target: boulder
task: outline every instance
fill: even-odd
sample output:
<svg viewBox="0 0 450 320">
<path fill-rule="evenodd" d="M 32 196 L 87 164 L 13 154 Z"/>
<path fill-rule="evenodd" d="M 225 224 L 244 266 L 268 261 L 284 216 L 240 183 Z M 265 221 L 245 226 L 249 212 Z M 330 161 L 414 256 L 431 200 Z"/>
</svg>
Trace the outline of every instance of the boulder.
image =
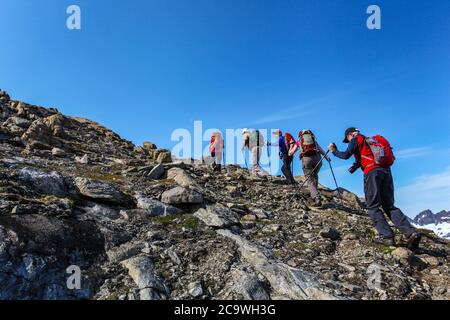
<svg viewBox="0 0 450 320">
<path fill-rule="evenodd" d="M 6 126 L 10 125 L 10 124 L 26 129 L 30 126 L 32 122 L 30 120 L 15 116 L 8 118 L 3 125 Z"/>
<path fill-rule="evenodd" d="M 155 144 L 151 142 L 145 141 L 143 144 L 142 148 L 148 151 L 152 150 L 156 150 L 157 148 L 156 144 Z"/>
<path fill-rule="evenodd" d="M 160 152 L 156 160 L 157 160 L 158 163 L 171 163 L 172 161 L 172 159 L 170 151 L 163 151 L 161 152 Z"/>
<path fill-rule="evenodd" d="M 167 178 L 173 180 L 179 185 L 186 188 L 191 187 L 197 188 L 198 187 L 195 181 L 187 172 L 180 168 L 176 167 L 169 169 L 167 173 Z"/>
<path fill-rule="evenodd" d="M 147 176 L 150 179 L 155 180 L 159 179 L 164 175 L 165 171 L 163 164 L 159 163 L 161 164 L 156 165 L 149 173 Z"/>
<path fill-rule="evenodd" d="M 34 149 L 51 149 L 51 146 L 60 146 L 60 142 L 53 138 L 53 134 L 49 127 L 45 125 L 41 119 L 36 119 L 38 120 L 33 121 L 25 133 L 24 132 L 21 139 L 28 143 L 29 148 Z"/>
<path fill-rule="evenodd" d="M 440 265 L 440 263 L 439 259 L 435 257 L 430 255 L 425 254 L 420 256 L 420 259 L 429 266 L 434 267 L 436 267 Z"/>
<path fill-rule="evenodd" d="M 189 283 L 188 287 L 188 291 L 191 297 L 196 298 L 198 298 L 203 295 L 203 290 L 202 286 L 200 282 L 196 281 L 196 282 Z"/>
<path fill-rule="evenodd" d="M 141 253 L 144 248 L 146 247 L 144 242 L 128 242 L 118 247 L 115 247 L 106 252 L 108 259 L 111 263 L 116 263 L 121 262 L 134 256 L 136 256 Z"/>
<path fill-rule="evenodd" d="M 182 211 L 175 207 L 165 204 L 164 203 L 154 199 L 146 197 L 138 193 L 135 197 L 137 201 L 137 208 L 146 210 L 147 215 L 152 216 L 164 216 L 183 213 Z"/>
<path fill-rule="evenodd" d="M 410 250 L 406 248 L 402 247 L 399 247 L 394 250 L 391 253 L 393 257 L 399 260 L 408 261 L 410 260 L 413 255 L 413 252 Z"/>
<path fill-rule="evenodd" d="M 202 208 L 196 211 L 193 215 L 202 221 L 208 226 L 218 228 L 226 228 L 235 225 L 239 224 L 239 219 L 237 215 L 233 211 L 226 207 L 221 205 L 215 205 L 211 206 L 207 206 L 206 208 Z"/>
<path fill-rule="evenodd" d="M 85 154 L 85 155 L 81 157 L 77 156 L 75 157 L 74 161 L 81 164 L 89 164 L 90 162 L 89 158 L 87 154 Z"/>
<path fill-rule="evenodd" d="M 63 130 L 65 119 L 63 115 L 59 114 L 55 114 L 45 118 L 43 121 L 45 125 L 47 125 L 55 136 L 63 136 L 64 132 Z"/>
<path fill-rule="evenodd" d="M 0 90 L 0 99 L 5 101 L 9 101 L 10 100 L 10 96 L 9 95 L 6 91 L 2 90 Z"/>
<path fill-rule="evenodd" d="M 169 295 L 169 291 L 163 282 L 157 275 L 154 269 L 151 259 L 145 256 L 138 256 L 126 260 L 121 263 L 128 271 L 128 273 L 135 283 L 139 289 L 140 300 L 165 300 Z"/>
<path fill-rule="evenodd" d="M 168 204 L 198 204 L 203 203 L 203 196 L 199 193 L 193 190 L 181 187 L 176 187 L 164 192 L 161 197 L 161 201 Z"/>
<path fill-rule="evenodd" d="M 117 205 L 129 206 L 133 201 L 131 197 L 125 194 L 113 185 L 109 183 L 82 177 L 78 177 L 73 181 L 78 189 L 80 194 L 88 198 L 101 202 L 105 202 Z"/>
<path fill-rule="evenodd" d="M 19 171 L 18 175 L 18 179 L 26 184 L 32 188 L 32 190 L 40 194 L 48 195 L 52 195 L 62 197 L 68 195 L 68 187 L 65 178 L 60 174 L 54 171 L 48 173 L 29 168 L 24 168 Z"/>
<path fill-rule="evenodd" d="M 340 190 L 343 200 L 347 203 L 356 208 L 362 208 L 363 206 L 359 198 L 356 194 L 350 192 L 342 188 L 338 189 Z M 335 194 L 338 198 L 339 194 L 338 191 L 336 189 Z"/>
<path fill-rule="evenodd" d="M 63 149 L 59 148 L 53 148 L 51 152 L 53 156 L 58 157 L 64 157 L 66 156 L 66 152 Z"/>
</svg>

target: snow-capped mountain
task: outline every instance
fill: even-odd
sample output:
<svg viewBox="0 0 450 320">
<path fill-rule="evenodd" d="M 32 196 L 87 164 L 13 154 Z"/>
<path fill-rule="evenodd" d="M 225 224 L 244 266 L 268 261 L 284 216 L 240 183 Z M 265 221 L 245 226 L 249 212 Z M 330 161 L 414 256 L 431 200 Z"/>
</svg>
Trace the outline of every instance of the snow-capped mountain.
<svg viewBox="0 0 450 320">
<path fill-rule="evenodd" d="M 425 210 L 417 215 L 412 221 L 413 224 L 418 227 L 431 230 L 438 235 L 446 239 L 450 239 L 450 211 L 446 211 L 444 210 L 439 212 L 435 214 L 430 210 Z"/>
</svg>

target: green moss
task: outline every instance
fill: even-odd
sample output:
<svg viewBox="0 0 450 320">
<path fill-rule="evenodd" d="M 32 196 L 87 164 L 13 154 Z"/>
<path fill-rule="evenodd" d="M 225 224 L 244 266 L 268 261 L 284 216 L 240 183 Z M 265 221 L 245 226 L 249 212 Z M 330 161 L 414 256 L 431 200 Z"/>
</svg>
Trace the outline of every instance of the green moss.
<svg viewBox="0 0 450 320">
<path fill-rule="evenodd" d="M 276 248 L 273 252 L 273 256 L 277 258 L 281 258 L 283 255 L 282 251 L 277 249 Z"/>
<path fill-rule="evenodd" d="M 72 207 L 73 207 L 74 204 L 74 200 L 73 199 L 65 198 L 60 198 L 53 195 L 46 195 L 36 200 L 46 205 L 48 205 L 54 203 L 58 203 L 62 201 L 62 200 L 66 200 L 69 201 L 69 206 Z"/>
<path fill-rule="evenodd" d="M 301 242 L 289 242 L 286 246 L 287 249 L 292 250 L 303 251 L 303 250 L 307 249 L 308 246 L 305 243 Z"/>
<path fill-rule="evenodd" d="M 392 253 L 395 249 L 395 248 L 387 246 L 382 245 L 378 245 L 378 251 L 384 254 L 388 254 Z"/>
<path fill-rule="evenodd" d="M 257 219 L 254 222 L 258 225 L 268 225 L 273 224 L 273 222 L 265 220 Z"/>
<path fill-rule="evenodd" d="M 122 180 L 122 176 L 121 175 L 111 174 L 105 174 L 90 172 L 85 172 L 82 176 L 86 178 L 106 182 L 117 182 Z"/>
<path fill-rule="evenodd" d="M 172 224 L 177 217 L 176 215 L 170 215 L 166 216 L 162 216 L 153 218 L 153 220 L 157 223 L 162 225 L 165 226 Z"/>
<path fill-rule="evenodd" d="M 189 228 L 195 230 L 198 228 L 199 223 L 199 219 L 193 215 L 191 214 L 192 215 L 188 215 L 184 216 L 184 218 L 181 224 L 182 227 Z"/>
</svg>

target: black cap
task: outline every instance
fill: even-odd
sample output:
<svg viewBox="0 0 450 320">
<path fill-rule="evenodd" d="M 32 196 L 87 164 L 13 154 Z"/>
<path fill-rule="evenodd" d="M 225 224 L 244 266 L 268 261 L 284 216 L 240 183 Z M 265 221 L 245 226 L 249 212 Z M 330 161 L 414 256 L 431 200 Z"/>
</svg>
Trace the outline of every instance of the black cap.
<svg viewBox="0 0 450 320">
<path fill-rule="evenodd" d="M 349 127 L 351 128 L 346 129 L 344 138 L 343 143 L 349 143 L 348 139 L 347 138 L 348 135 L 355 132 L 359 132 L 359 130 L 358 129 L 354 127 Z"/>
</svg>

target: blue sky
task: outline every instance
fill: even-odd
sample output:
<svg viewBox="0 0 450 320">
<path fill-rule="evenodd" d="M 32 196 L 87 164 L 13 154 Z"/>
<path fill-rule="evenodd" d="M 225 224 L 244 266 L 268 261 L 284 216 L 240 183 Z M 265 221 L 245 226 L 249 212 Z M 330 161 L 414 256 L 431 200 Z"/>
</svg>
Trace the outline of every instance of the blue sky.
<svg viewBox="0 0 450 320">
<path fill-rule="evenodd" d="M 91 0 L 1 0 L 0 5 L 0 25 L 2 44 L 0 52 L 0 86 L 17 99 L 44 106 L 55 106 L 65 114 L 87 117 L 97 121 L 137 144 L 149 139 L 162 147 L 170 148 L 175 144 L 170 138 L 173 130 L 179 128 L 193 129 L 194 120 L 202 120 L 204 128 L 216 127 L 220 129 L 245 127 L 278 128 L 296 134 L 302 128 L 314 129 L 323 147 L 333 140 L 342 148 L 341 140 L 346 126 L 358 126 L 367 136 L 381 133 L 390 139 L 399 158 L 393 169 L 397 191 L 397 204 L 411 217 L 423 209 L 450 210 L 450 111 L 450 39 L 449 0 L 419 1 L 394 0 L 384 1 L 313 0 L 271 1 L 251 0 L 135 0 L 131 1 Z M 362 173 L 351 175 L 345 171 L 352 162 L 333 159 L 341 186 L 362 195 Z M 366 8 L 373 3 L 382 9 L 382 30 L 369 31 L 366 27 Z M 82 30 L 71 31 L 66 28 L 66 8 L 73 3 L 82 9 Z M 324 185 L 333 186 L 329 171 L 323 170 L 320 180 Z M 296 159 L 296 174 L 301 167 Z"/>
</svg>

